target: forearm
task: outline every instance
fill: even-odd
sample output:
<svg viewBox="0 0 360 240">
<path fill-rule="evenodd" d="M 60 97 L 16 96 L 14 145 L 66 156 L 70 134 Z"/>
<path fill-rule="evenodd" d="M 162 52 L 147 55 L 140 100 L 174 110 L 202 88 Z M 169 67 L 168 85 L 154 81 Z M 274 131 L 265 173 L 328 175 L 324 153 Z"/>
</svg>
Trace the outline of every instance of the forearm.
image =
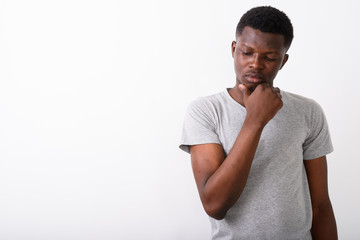
<svg viewBox="0 0 360 240">
<path fill-rule="evenodd" d="M 239 198 L 245 186 L 250 170 L 252 163 L 260 138 L 263 127 L 254 125 L 251 121 L 245 120 L 242 128 L 230 152 L 221 165 L 207 181 L 203 189 L 202 200 L 208 207 L 209 212 L 215 212 L 219 217 L 215 218 L 223 218 L 228 210 Z"/>
<path fill-rule="evenodd" d="M 337 232 L 337 228 L 335 219 L 333 211 L 330 200 L 327 203 L 322 206 L 317 207 L 313 208 L 313 221 L 311 230 L 312 236 L 314 240 L 336 240 L 338 239 Z"/>
</svg>

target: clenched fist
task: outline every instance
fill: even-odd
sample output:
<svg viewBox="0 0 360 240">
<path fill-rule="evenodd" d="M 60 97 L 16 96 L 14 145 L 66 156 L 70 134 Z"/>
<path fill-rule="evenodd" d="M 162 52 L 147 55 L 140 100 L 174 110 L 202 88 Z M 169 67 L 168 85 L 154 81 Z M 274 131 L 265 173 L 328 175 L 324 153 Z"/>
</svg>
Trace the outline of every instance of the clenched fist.
<svg viewBox="0 0 360 240">
<path fill-rule="evenodd" d="M 240 91 L 242 92 L 243 102 L 247 112 L 247 116 L 246 117 L 251 123 L 256 124 L 263 127 L 270 121 L 283 106 L 282 97 L 278 88 L 271 87 L 268 83 L 264 83 L 258 85 L 252 93 L 250 91 L 245 85 L 241 84 L 239 86 Z"/>
</svg>

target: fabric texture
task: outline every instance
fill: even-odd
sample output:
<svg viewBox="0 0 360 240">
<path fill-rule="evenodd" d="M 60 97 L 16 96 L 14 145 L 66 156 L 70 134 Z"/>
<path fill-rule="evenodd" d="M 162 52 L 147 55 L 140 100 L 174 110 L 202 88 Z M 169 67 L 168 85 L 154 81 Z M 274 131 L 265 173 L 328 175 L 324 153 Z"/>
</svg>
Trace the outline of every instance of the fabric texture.
<svg viewBox="0 0 360 240">
<path fill-rule="evenodd" d="M 303 161 L 317 158 L 330 153 L 333 149 L 325 116 L 319 104 L 312 100 L 289 92 L 281 91 L 283 106 L 264 128 L 256 151 L 246 185 L 239 199 L 227 213 L 224 219 L 217 220 L 210 217 L 212 232 L 212 239 L 311 239 L 310 231 L 312 220 L 311 202 L 307 179 Z M 246 115 L 246 109 L 232 98 L 226 90 L 217 94 L 197 99 L 190 104 L 185 117 L 180 145 L 181 150 L 189 152 L 189 146 L 193 145 L 211 143 L 221 144 L 227 157 L 240 131 Z"/>
</svg>

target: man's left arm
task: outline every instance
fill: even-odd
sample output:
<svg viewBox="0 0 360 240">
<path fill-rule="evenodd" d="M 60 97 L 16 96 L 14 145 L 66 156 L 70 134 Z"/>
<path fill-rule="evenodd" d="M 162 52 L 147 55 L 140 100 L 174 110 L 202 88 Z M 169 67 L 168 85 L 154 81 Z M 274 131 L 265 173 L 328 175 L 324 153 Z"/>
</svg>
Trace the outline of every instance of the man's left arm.
<svg viewBox="0 0 360 240">
<path fill-rule="evenodd" d="M 328 192 L 327 169 L 327 165 L 326 156 L 322 156 L 322 157 L 311 160 L 304 160 L 304 164 L 307 175 L 311 198 L 312 207 L 313 213 L 313 218 L 311 232 L 312 236 L 314 240 L 324 239 L 329 240 L 337 240 L 337 228 L 335 219 L 331 203 Z"/>
</svg>

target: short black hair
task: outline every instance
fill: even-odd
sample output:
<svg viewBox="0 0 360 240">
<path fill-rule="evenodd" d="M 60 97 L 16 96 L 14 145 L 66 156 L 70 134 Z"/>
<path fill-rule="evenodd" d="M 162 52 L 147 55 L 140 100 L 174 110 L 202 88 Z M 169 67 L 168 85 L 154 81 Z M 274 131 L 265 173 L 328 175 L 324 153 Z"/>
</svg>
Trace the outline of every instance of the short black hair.
<svg viewBox="0 0 360 240">
<path fill-rule="evenodd" d="M 269 6 L 262 6 L 256 7 L 251 9 L 244 14 L 241 18 L 237 26 L 236 31 L 236 36 L 240 35 L 245 27 L 248 26 L 254 29 L 260 30 L 261 32 L 272 33 L 280 34 L 284 36 L 285 43 L 284 43 L 287 50 L 290 46 L 294 36 L 293 33 L 293 27 L 291 22 L 287 15 L 283 12 L 273 7 Z"/>
</svg>

